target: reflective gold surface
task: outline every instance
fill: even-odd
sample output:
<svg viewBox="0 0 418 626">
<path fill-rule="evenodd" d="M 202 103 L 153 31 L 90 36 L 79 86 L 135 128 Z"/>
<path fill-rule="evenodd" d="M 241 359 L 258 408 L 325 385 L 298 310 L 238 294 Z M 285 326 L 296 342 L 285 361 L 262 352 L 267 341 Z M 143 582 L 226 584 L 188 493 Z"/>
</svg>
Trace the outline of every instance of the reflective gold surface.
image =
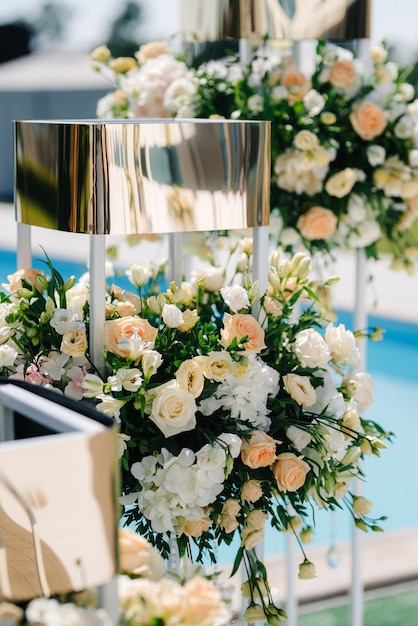
<svg viewBox="0 0 418 626">
<path fill-rule="evenodd" d="M 219 41 L 229 39 L 245 39 L 252 33 L 256 33 L 274 38 L 308 39 L 330 38 L 343 39 L 368 38 L 370 28 L 370 0 L 192 0 L 180 0 L 180 29 L 184 41 Z"/>
<path fill-rule="evenodd" d="M 71 232 L 95 234 L 127 234 L 160 233 L 245 228 L 269 225 L 270 143 L 270 123 L 258 121 L 203 120 L 142 120 L 118 121 L 84 120 L 70 121 L 15 121 L 15 190 L 16 218 L 19 223 Z"/>
<path fill-rule="evenodd" d="M 79 591 L 107 583 L 117 573 L 116 460 L 116 433 L 114 428 L 102 427 L 92 432 L 67 432 L 10 441 L 0 442 L 0 599 L 22 601 L 37 597 Z M 29 392 L 18 388 L 21 399 Z M 34 401 L 42 407 L 43 399 L 36 397 Z"/>
</svg>

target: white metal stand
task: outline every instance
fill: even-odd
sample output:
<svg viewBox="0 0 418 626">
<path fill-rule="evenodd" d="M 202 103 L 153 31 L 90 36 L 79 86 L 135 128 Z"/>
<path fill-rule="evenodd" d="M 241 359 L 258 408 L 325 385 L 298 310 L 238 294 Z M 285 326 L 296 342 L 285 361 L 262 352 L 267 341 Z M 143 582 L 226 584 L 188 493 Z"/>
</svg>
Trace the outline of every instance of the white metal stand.
<svg viewBox="0 0 418 626">
<path fill-rule="evenodd" d="M 100 373 L 104 373 L 105 361 L 103 351 L 103 344 L 105 317 L 105 300 L 103 296 L 105 289 L 105 283 L 106 279 L 105 270 L 105 235 L 96 235 L 90 235 L 90 253 L 89 262 L 90 284 L 90 325 L 89 350 L 93 363 Z"/>
<path fill-rule="evenodd" d="M 352 565 L 351 588 L 351 603 L 350 626 L 363 626 L 363 611 L 364 597 L 362 570 L 362 532 L 353 523 L 352 544 Z M 356 271 L 355 294 L 354 329 L 363 329 L 367 327 L 367 261 L 365 253 L 363 249 L 356 250 Z M 364 340 L 360 347 L 360 353 L 361 355 L 359 367 L 363 372 L 366 368 L 366 345 Z M 353 486 L 353 491 L 355 495 L 360 495 L 361 491 L 361 480 L 355 479 Z"/>
</svg>

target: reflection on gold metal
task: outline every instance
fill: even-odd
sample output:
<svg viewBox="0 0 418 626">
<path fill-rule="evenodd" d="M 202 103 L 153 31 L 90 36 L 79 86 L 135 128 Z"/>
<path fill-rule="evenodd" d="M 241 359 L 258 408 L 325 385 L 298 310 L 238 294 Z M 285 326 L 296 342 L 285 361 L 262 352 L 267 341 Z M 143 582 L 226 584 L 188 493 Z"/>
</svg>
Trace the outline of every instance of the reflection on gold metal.
<svg viewBox="0 0 418 626">
<path fill-rule="evenodd" d="M 245 228 L 269 225 L 270 123 L 261 121 L 216 120 L 139 120 L 19 121 L 15 122 L 15 148 L 16 154 L 15 187 L 16 218 L 19 223 L 71 232 L 95 234 L 143 234 Z M 188 212 L 173 211 L 173 189 L 187 202 Z"/>
<path fill-rule="evenodd" d="M 62 432 L 0 443 L 0 600 L 24 601 L 38 596 L 48 596 L 82 590 L 107 583 L 117 573 L 116 460 L 116 433 L 114 428 L 105 427 L 85 418 L 89 426 L 86 431 Z M 0 420 L 4 419 L 2 402 L 11 399 L 21 404 L 35 403 L 41 413 L 47 400 L 16 387 L 11 390 L 2 385 L 0 395 Z M 63 409 L 52 402 L 55 415 L 61 416 Z"/>
<path fill-rule="evenodd" d="M 202 41 L 210 42 L 231 39 L 246 39 L 252 33 L 257 33 L 263 36 L 268 34 L 271 38 L 310 39 L 330 38 L 343 39 L 369 38 L 370 29 L 370 0 L 181 0 L 180 9 L 180 29 L 184 41 Z"/>
</svg>

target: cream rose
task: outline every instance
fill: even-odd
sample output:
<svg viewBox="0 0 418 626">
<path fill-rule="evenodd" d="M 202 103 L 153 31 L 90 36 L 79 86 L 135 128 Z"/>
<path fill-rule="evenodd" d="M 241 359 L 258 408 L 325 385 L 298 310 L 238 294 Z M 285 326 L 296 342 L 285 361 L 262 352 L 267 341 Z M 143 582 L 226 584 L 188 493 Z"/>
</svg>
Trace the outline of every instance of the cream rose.
<svg viewBox="0 0 418 626">
<path fill-rule="evenodd" d="M 104 341 L 105 349 L 120 357 L 128 359 L 137 357 L 135 346 L 138 343 L 148 344 L 143 348 L 152 348 L 157 334 L 157 329 L 152 326 L 148 321 L 137 317 L 128 317 L 130 316 L 114 320 L 110 320 L 105 323 L 104 336 Z"/>
<path fill-rule="evenodd" d="M 325 189 L 329 195 L 339 198 L 343 198 L 350 193 L 357 179 L 354 169 L 348 167 L 330 177 L 327 181 L 325 185 Z"/>
<path fill-rule="evenodd" d="M 162 41 L 153 41 L 146 44 L 143 44 L 135 54 L 135 56 L 140 63 L 142 64 L 150 59 L 156 58 L 162 55 L 169 54 L 170 50 L 166 42 Z"/>
<path fill-rule="evenodd" d="M 150 418 L 158 427 L 161 431 L 167 437 L 173 436 L 179 433 L 195 429 L 196 423 L 196 404 L 195 399 L 189 391 L 179 386 L 175 383 L 171 382 L 152 390 L 156 395 L 152 403 Z"/>
<path fill-rule="evenodd" d="M 382 134 L 387 126 L 387 120 L 383 111 L 380 106 L 370 100 L 366 100 L 355 107 L 350 114 L 350 119 L 353 129 L 363 140 L 370 141 Z"/>
<path fill-rule="evenodd" d="M 202 393 L 205 381 L 201 366 L 197 359 L 189 359 L 182 362 L 176 373 L 176 379 L 179 386 L 188 390 L 196 399 Z"/>
<path fill-rule="evenodd" d="M 199 319 L 196 308 L 195 310 L 188 309 L 183 310 L 183 323 L 179 324 L 176 328 L 181 332 L 187 332 L 191 330 L 195 326 Z"/>
<path fill-rule="evenodd" d="M 287 392 L 299 405 L 309 407 L 316 403 L 316 395 L 315 390 L 308 377 L 291 373 L 283 376 L 283 381 L 284 387 Z"/>
<path fill-rule="evenodd" d="M 292 453 L 282 453 L 277 458 L 277 460 L 273 468 L 273 472 L 279 488 L 283 492 L 295 492 L 304 485 L 307 475 L 310 470 L 310 466 L 301 458 Z"/>
<path fill-rule="evenodd" d="M 88 346 L 87 338 L 85 330 L 67 330 L 62 337 L 62 340 L 60 348 L 61 352 L 69 355 L 74 358 L 78 358 L 84 356 L 87 350 Z"/>
<path fill-rule="evenodd" d="M 300 216 L 297 223 L 297 227 L 303 237 L 311 241 L 314 240 L 327 240 L 332 236 L 336 228 L 338 220 L 336 215 L 332 211 L 321 206 L 317 205 L 318 206 L 313 206 Z"/>
<path fill-rule="evenodd" d="M 317 147 L 319 143 L 318 139 L 316 135 L 310 131 L 306 130 L 302 130 L 297 133 L 294 139 L 294 144 L 298 149 L 302 150 L 306 150 L 310 151 Z"/>
<path fill-rule="evenodd" d="M 221 345 L 226 348 L 230 345 L 234 338 L 239 342 L 245 337 L 247 337 L 247 341 L 243 344 L 245 349 L 243 353 L 247 355 L 257 353 L 266 348 L 264 341 L 265 333 L 255 318 L 249 314 L 239 314 L 231 315 L 225 312 L 224 319 L 224 327 L 221 331 Z"/>
<path fill-rule="evenodd" d="M 114 72 L 118 74 L 125 74 L 133 69 L 137 68 L 137 62 L 131 57 L 118 57 L 109 61 L 108 67 Z"/>
<path fill-rule="evenodd" d="M 264 532 L 264 528 L 256 529 L 249 527 L 244 527 L 241 532 L 241 542 L 243 546 L 247 550 L 251 550 L 264 539 L 265 534 Z"/>
<path fill-rule="evenodd" d="M 230 353 L 225 351 L 214 351 L 205 357 L 203 373 L 206 378 L 218 382 L 220 382 L 224 380 L 229 372 L 233 362 Z"/>
<path fill-rule="evenodd" d="M 353 499 L 353 509 L 356 514 L 361 515 L 368 515 L 372 508 L 373 504 L 374 503 L 364 497 L 360 496 L 355 496 Z"/>
<path fill-rule="evenodd" d="M 120 569 L 123 573 L 134 575 L 138 575 L 155 581 L 160 580 L 165 573 L 166 569 L 164 560 L 156 549 L 152 547 L 148 541 L 136 533 L 128 529 L 124 529 L 120 528 L 118 542 L 119 549 Z"/>
<path fill-rule="evenodd" d="M 265 432 L 258 430 L 252 432 L 251 436 L 249 440 L 243 439 L 241 449 L 241 458 L 243 463 L 252 469 L 256 469 L 269 466 L 273 464 L 276 458 L 276 441 Z"/>
</svg>

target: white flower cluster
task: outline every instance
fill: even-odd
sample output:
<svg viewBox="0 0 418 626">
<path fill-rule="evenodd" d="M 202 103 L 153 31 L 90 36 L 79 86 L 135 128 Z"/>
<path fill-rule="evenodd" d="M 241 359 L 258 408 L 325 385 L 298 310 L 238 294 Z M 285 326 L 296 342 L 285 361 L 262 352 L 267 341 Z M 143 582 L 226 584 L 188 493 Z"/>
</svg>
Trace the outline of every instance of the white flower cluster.
<svg viewBox="0 0 418 626">
<path fill-rule="evenodd" d="M 279 388 L 279 373 L 274 369 L 253 356 L 248 358 L 248 367 L 242 376 L 227 375 L 225 379 L 217 388 L 214 394 L 210 397 L 201 401 L 198 408 L 205 415 L 210 415 L 220 409 L 227 411 L 233 419 L 237 419 L 251 424 L 253 428 L 268 431 L 271 421 L 268 416 L 267 401 L 268 397 L 277 395 Z"/>
<path fill-rule="evenodd" d="M 29 625 L 46 626 L 72 626 L 76 624 L 79 626 L 112 626 L 112 621 L 103 609 L 92 609 L 79 606 L 70 603 L 66 604 L 60 604 L 56 599 L 38 598 L 31 601 L 26 610 L 26 618 Z"/>
<path fill-rule="evenodd" d="M 240 452 L 241 442 L 240 437 L 224 433 L 214 445 L 206 444 L 196 453 L 184 447 L 177 457 L 164 448 L 158 456 L 147 456 L 132 465 L 131 472 L 140 484 L 141 490 L 134 495 L 143 514 L 150 520 L 153 530 L 160 533 L 175 531 L 182 518 L 198 521 L 204 516 L 204 508 L 213 502 L 223 489 L 223 484 L 228 472 L 228 457 L 236 458 Z"/>
</svg>

